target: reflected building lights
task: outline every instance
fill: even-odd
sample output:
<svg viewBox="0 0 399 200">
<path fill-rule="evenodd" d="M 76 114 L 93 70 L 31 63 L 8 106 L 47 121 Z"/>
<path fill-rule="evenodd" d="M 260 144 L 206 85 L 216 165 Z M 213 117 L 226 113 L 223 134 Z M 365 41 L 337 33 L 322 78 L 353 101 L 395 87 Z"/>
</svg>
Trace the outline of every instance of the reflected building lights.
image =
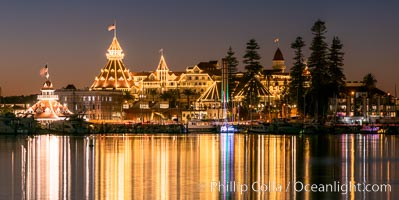
<svg viewBox="0 0 399 200">
<path fill-rule="evenodd" d="M 7 199 L 154 199 L 159 198 L 182 199 L 192 198 L 197 199 L 296 199 L 333 198 L 338 197 L 346 199 L 385 199 L 396 196 L 398 188 L 396 184 L 392 184 L 392 193 L 382 193 L 350 192 L 346 195 L 334 193 L 328 194 L 316 194 L 308 192 L 296 193 L 292 185 L 289 192 L 275 192 L 279 184 L 286 186 L 289 182 L 302 181 L 307 184 L 317 181 L 328 184 L 333 178 L 341 183 L 391 183 L 399 180 L 399 174 L 394 170 L 399 167 L 399 163 L 392 161 L 398 152 L 396 136 L 380 135 L 352 135 L 326 136 L 322 139 L 309 136 L 290 136 L 233 134 L 235 135 L 157 135 L 105 136 L 97 135 L 92 138 L 45 135 L 31 137 L 21 136 L 3 139 L 7 136 L 0 136 L 0 175 L 8 181 L 0 186 L 0 195 L 9 194 L 0 198 Z M 268 192 L 255 192 L 250 189 L 242 194 L 237 191 L 239 184 L 247 184 L 250 188 L 254 181 L 268 186 Z M 225 185 L 230 184 L 229 191 L 225 190 L 211 192 L 209 184 L 213 181 L 219 181 Z M 333 159 L 316 163 L 316 158 L 321 155 Z M 316 153 L 327 148 L 328 152 Z M 329 146 L 324 146 L 327 141 Z"/>
</svg>

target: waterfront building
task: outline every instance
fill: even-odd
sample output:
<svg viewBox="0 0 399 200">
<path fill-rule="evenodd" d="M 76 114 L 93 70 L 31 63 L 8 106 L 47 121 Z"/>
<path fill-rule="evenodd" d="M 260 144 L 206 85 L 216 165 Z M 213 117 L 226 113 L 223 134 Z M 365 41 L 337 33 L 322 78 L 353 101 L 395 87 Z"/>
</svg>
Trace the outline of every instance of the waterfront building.
<svg viewBox="0 0 399 200">
<path fill-rule="evenodd" d="M 74 85 L 69 85 L 64 88 L 57 90 L 56 92 L 60 97 L 61 103 L 72 109 L 74 113 L 81 115 L 86 119 L 93 122 L 116 121 L 124 120 L 122 107 L 123 105 L 124 92 L 130 92 L 132 88 L 136 88 L 130 72 L 125 66 L 123 62 L 124 54 L 122 49 L 117 39 L 116 35 L 114 35 L 113 39 L 107 51 L 106 56 L 108 60 L 105 66 L 100 71 L 99 75 L 95 77 L 94 81 L 90 88 L 76 89 Z"/>
<path fill-rule="evenodd" d="M 359 124 L 371 122 L 374 123 L 382 122 L 384 120 L 394 119 L 397 115 L 396 110 L 396 103 L 395 105 L 396 98 L 390 94 L 376 87 L 374 88 L 367 89 L 362 81 L 347 81 L 343 92 L 336 98 L 330 99 L 329 110 L 332 116 L 335 116 L 342 120 L 346 123 L 355 124 Z"/>
<path fill-rule="evenodd" d="M 291 77 L 289 72 L 285 72 L 286 67 L 284 58 L 282 53 L 280 49 L 278 47 L 277 49 L 272 60 L 272 64 L 271 68 L 273 69 L 268 69 L 264 70 L 264 76 L 262 80 L 262 84 L 265 85 L 270 94 L 267 98 L 266 102 L 267 102 L 271 105 L 275 106 L 280 103 L 278 102 L 284 101 L 283 96 L 287 94 L 288 90 L 289 82 L 290 84 Z"/>
<path fill-rule="evenodd" d="M 221 88 L 222 86 L 221 81 L 215 81 L 206 91 L 202 93 L 200 97 L 196 100 L 196 110 L 202 111 L 204 112 L 193 112 L 187 111 L 184 113 L 182 113 L 183 117 L 183 119 L 187 118 L 188 115 L 189 117 L 190 118 L 194 118 L 198 117 L 200 119 L 212 119 L 217 120 L 221 118 L 222 116 L 222 107 L 221 98 L 222 100 L 221 92 Z"/>
<path fill-rule="evenodd" d="M 254 110 L 257 118 L 265 119 L 269 119 L 277 117 L 281 117 L 286 118 L 290 116 L 288 100 L 287 96 L 288 92 L 288 88 L 291 78 L 290 73 L 285 71 L 286 67 L 283 55 L 280 49 L 278 47 L 273 58 L 271 68 L 263 70 L 261 74 L 253 76 L 246 76 L 245 73 L 235 75 L 239 81 L 234 91 L 233 101 L 235 102 L 236 107 L 240 106 L 249 95 L 255 95 L 258 100 L 257 104 L 250 103 L 250 110 Z M 255 119 L 252 114 L 250 118 Z"/>
<path fill-rule="evenodd" d="M 52 83 L 49 79 L 49 75 L 47 66 L 42 70 L 46 78 L 46 80 L 43 85 L 41 89 L 41 95 L 37 95 L 38 102 L 28 108 L 25 114 L 28 115 L 33 115 L 34 119 L 40 122 L 45 123 L 49 123 L 53 121 L 64 120 L 68 116 L 73 113 L 69 110 L 67 106 L 65 106 L 58 101 L 59 97 L 54 92 L 55 90 Z"/>
<path fill-rule="evenodd" d="M 124 54 L 122 49 L 117 39 L 116 35 L 115 35 L 108 49 L 108 53 L 105 54 L 108 60 L 106 64 L 101 70 L 98 76 L 96 76 L 94 81 L 89 90 L 114 90 L 129 91 L 133 85 L 133 80 L 129 71 L 125 66 L 123 62 Z"/>
<path fill-rule="evenodd" d="M 64 105 L 68 107 L 72 112 L 88 120 L 93 121 L 100 121 L 121 120 L 123 117 L 122 106 L 123 100 L 123 96 L 122 91 L 112 90 L 89 90 L 88 88 L 82 89 L 78 89 L 73 85 L 69 85 L 65 87 L 57 90 L 56 89 L 56 93 L 60 98 L 60 102 Z"/>
<path fill-rule="evenodd" d="M 134 81 L 136 86 L 139 86 L 134 89 L 132 89 L 132 93 L 136 96 L 140 97 L 145 97 L 146 100 L 151 99 L 169 90 L 174 90 L 178 91 L 179 95 L 180 103 L 184 102 L 190 106 L 193 105 L 192 102 L 185 102 L 187 99 L 184 90 L 190 89 L 195 94 L 192 96 L 200 97 L 198 96 L 213 84 L 213 80 L 209 73 L 205 70 L 201 69 L 198 65 L 194 66 L 187 67 L 185 71 L 181 72 L 174 72 L 170 70 L 167 64 L 163 53 L 161 53 L 160 61 L 155 71 L 143 72 L 131 72 Z"/>
<path fill-rule="evenodd" d="M 141 113 L 146 113 L 147 109 L 152 110 L 152 105 L 159 101 L 163 93 L 170 90 L 177 90 L 177 96 L 175 100 L 165 99 L 171 101 L 178 101 L 174 105 L 170 105 L 164 112 L 170 112 L 170 108 L 178 110 L 181 120 L 196 119 L 222 119 L 221 100 L 221 91 L 222 71 L 217 61 L 201 62 L 194 66 L 188 66 L 184 72 L 173 72 L 168 66 L 161 50 L 161 57 L 158 65 L 154 71 L 144 72 L 130 72 L 135 86 L 131 88 L 131 92 L 140 106 L 134 106 L 128 112 L 128 116 L 133 116 L 132 112 Z M 288 117 L 288 103 L 282 98 L 286 96 L 290 79 L 290 74 L 285 72 L 286 66 L 281 50 L 277 47 L 272 63 L 271 69 L 264 70 L 263 75 L 251 77 L 245 77 L 243 73 L 238 73 L 234 74 L 236 82 L 235 88 L 229 88 L 230 91 L 234 91 L 231 105 L 234 105 L 230 111 L 229 115 L 233 115 L 236 121 L 238 118 L 238 108 L 244 99 L 248 94 L 248 87 L 256 88 L 255 91 L 260 100 L 259 105 L 253 105 L 257 111 L 265 111 L 267 104 L 270 111 L 273 107 L 274 117 Z M 185 95 L 184 90 L 190 90 L 194 93 L 190 96 Z M 135 119 L 141 117 L 133 117 Z"/>
<path fill-rule="evenodd" d="M 148 121 L 162 119 L 159 114 L 154 116 L 154 113 L 160 113 L 167 118 L 179 120 L 190 118 L 188 112 L 195 118 L 195 112 L 199 116 L 205 116 L 204 112 L 200 112 L 201 104 L 197 103 L 196 99 L 210 87 L 214 82 L 214 74 L 207 72 L 217 71 L 217 62 L 212 61 L 208 63 L 202 61 L 199 65 L 204 66 L 205 70 L 201 69 L 198 65 L 187 67 L 185 71 L 181 72 L 175 72 L 169 69 L 162 51 L 159 63 L 154 71 L 144 72 L 131 72 L 135 87 L 132 87 L 131 91 L 130 91 L 135 100 L 134 105 L 125 110 L 128 119 L 132 119 L 135 121 Z"/>
</svg>

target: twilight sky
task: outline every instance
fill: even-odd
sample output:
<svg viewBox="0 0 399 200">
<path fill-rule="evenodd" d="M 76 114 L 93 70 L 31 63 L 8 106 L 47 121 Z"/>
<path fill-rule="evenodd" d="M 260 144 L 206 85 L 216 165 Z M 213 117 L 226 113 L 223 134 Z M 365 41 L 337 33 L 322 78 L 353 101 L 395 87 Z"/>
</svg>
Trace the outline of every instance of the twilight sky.
<svg viewBox="0 0 399 200">
<path fill-rule="evenodd" d="M 2 2 L 0 9 L 1 35 L 0 40 L 0 84 L 3 96 L 38 94 L 44 80 L 39 74 L 40 69 L 48 62 L 51 81 L 57 89 L 71 83 L 81 88 L 90 86 L 106 62 L 105 54 L 114 34 L 105 30 L 116 18 L 118 38 L 125 53 L 124 63 L 132 71 L 154 71 L 159 60 L 159 49 L 163 48 L 167 64 L 172 71 L 182 71 L 188 66 L 195 65 L 201 61 L 218 60 L 225 56 L 228 47 L 232 46 L 240 63 L 239 69 L 243 69 L 242 60 L 246 42 L 254 37 L 260 46 L 261 63 L 266 68 L 270 68 L 272 59 L 276 46 L 273 41 L 277 36 L 280 40 L 279 46 L 283 52 L 288 70 L 292 65 L 293 52 L 289 45 L 298 36 L 302 36 L 306 43 L 305 55 L 309 56 L 309 47 L 312 37 L 310 28 L 317 19 L 325 20 L 327 28 L 327 42 L 329 43 L 334 35 L 339 36 L 344 45 L 345 59 L 344 71 L 348 80 L 361 80 L 366 73 L 372 72 L 378 80 L 377 86 L 394 94 L 394 86 L 399 83 L 398 79 L 399 71 L 397 56 L 399 51 L 399 3 L 394 1 L 361 1 L 349 3 L 343 0 L 327 1 L 275 1 L 271 2 L 250 0 L 242 1 L 233 0 L 169 1 L 120 1 L 113 0 L 81 1 L 77 0 L 59 1 L 15 1 L 7 0 Z"/>
</svg>

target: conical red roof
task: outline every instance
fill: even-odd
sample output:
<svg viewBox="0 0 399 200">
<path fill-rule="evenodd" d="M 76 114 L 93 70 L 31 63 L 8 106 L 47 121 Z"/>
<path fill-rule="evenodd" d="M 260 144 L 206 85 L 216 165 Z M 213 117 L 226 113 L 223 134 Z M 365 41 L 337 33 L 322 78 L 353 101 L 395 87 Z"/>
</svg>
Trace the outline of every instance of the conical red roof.
<svg viewBox="0 0 399 200">
<path fill-rule="evenodd" d="M 273 60 L 284 60 L 283 55 L 280 49 L 278 47 L 276 51 L 277 52 L 275 52 Z"/>
</svg>

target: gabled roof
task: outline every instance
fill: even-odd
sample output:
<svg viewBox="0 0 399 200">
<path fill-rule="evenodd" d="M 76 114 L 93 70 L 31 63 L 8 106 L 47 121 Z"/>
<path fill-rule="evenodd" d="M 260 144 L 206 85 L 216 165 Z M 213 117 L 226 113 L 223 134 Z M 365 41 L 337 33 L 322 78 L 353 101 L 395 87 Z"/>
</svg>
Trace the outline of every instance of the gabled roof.
<svg viewBox="0 0 399 200">
<path fill-rule="evenodd" d="M 243 79 L 237 87 L 236 91 L 235 89 L 235 95 L 233 96 L 247 96 L 251 94 L 251 90 L 252 92 L 252 94 L 256 94 L 258 97 L 261 96 L 266 96 L 271 95 L 267 88 L 263 85 L 257 77 L 253 76 L 247 76 L 243 78 Z"/>
<path fill-rule="evenodd" d="M 169 71 L 169 69 L 167 65 L 164 57 L 162 53 L 157 69 L 158 70 L 165 70 Z"/>
</svg>

